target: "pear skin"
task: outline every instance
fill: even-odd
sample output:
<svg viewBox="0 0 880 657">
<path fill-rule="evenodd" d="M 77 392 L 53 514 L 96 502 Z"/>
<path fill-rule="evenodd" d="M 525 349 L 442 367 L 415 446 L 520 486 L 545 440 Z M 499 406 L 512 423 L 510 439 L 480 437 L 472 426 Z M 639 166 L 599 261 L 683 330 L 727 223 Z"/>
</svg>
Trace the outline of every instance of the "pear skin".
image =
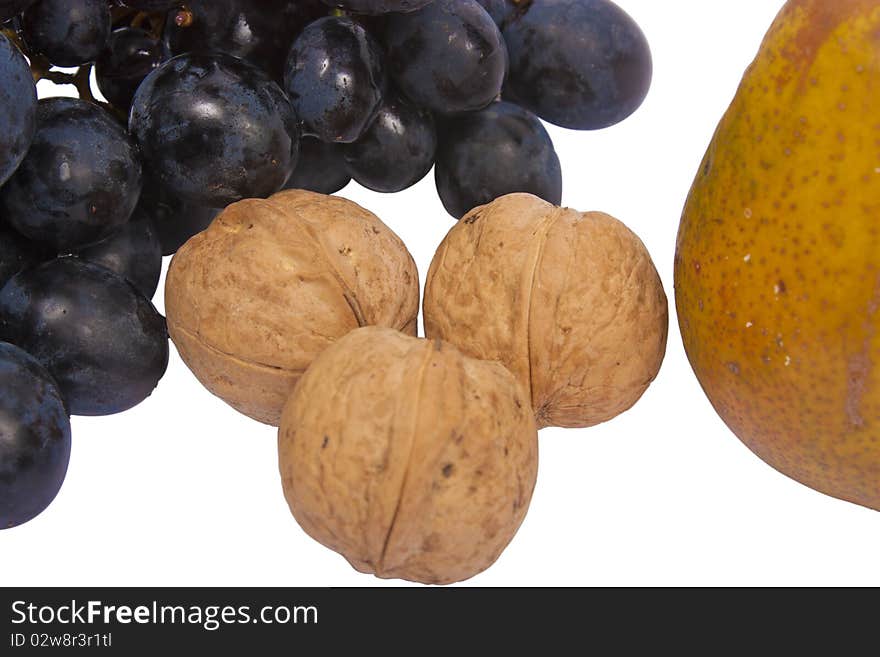
<svg viewBox="0 0 880 657">
<path fill-rule="evenodd" d="M 790 0 L 778 15 L 713 138 L 686 203 L 677 242 L 675 269 L 676 304 L 684 346 L 696 375 L 719 415 L 746 445 L 774 468 L 814 489 L 880 511 L 880 4 L 875 0 Z"/>
</svg>

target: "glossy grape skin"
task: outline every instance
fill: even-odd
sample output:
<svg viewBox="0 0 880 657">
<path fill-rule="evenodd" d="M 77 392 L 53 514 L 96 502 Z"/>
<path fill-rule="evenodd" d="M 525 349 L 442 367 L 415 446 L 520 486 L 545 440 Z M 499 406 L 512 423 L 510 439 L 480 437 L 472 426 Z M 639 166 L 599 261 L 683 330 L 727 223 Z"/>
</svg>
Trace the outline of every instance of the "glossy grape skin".
<svg viewBox="0 0 880 657">
<path fill-rule="evenodd" d="M 244 198 L 267 197 L 281 189 L 296 164 L 299 145 L 299 132 L 295 113 L 281 89 L 258 69 L 237 58 L 222 54 L 206 55 L 186 54 L 174 58 L 151 73 L 138 88 L 131 110 L 128 126 L 140 145 L 145 166 L 168 193 L 187 202 L 212 207 L 221 207 Z"/>
<path fill-rule="evenodd" d="M 519 11 L 505 24 L 504 33 L 511 59 L 509 78 L 504 97 L 529 109 L 547 121 L 568 128 L 583 130 L 601 129 L 616 124 L 629 116 L 641 105 L 649 90 L 653 71 L 651 52 L 645 36 L 635 21 L 609 0 L 541 0 Z"/>
<path fill-rule="evenodd" d="M 125 6 L 139 11 L 150 12 L 165 12 L 182 6 L 188 4 L 188 0 L 122 0 L 121 4 Z"/>
<path fill-rule="evenodd" d="M 432 2 L 434 0 L 322 0 L 328 7 L 336 7 L 359 14 L 373 15 L 377 15 L 395 12 L 408 12 L 416 10 Z"/>
<path fill-rule="evenodd" d="M 165 44 L 145 30 L 138 28 L 125 27 L 113 31 L 110 36 L 107 47 L 98 58 L 95 64 L 95 73 L 98 86 L 107 101 L 120 110 L 127 113 L 137 88 L 148 74 L 170 58 L 170 54 Z"/>
<path fill-rule="evenodd" d="M 560 163 L 549 135 L 538 118 L 526 110 L 507 102 L 497 102 L 481 111 L 453 119 L 445 123 L 441 128 L 435 173 L 437 188 L 444 206 L 451 215 L 458 219 L 474 208 L 509 193 L 524 192 L 536 195 L 556 205 L 561 204 L 562 182 Z"/>
<path fill-rule="evenodd" d="M 0 220 L 0 288 L 4 285 L 12 276 L 49 258 L 49 253 L 38 245 L 26 239 Z"/>
<path fill-rule="evenodd" d="M 145 187 L 136 213 L 141 211 L 150 218 L 160 244 L 162 255 L 172 255 L 194 235 L 206 229 L 221 210 L 209 207 L 189 204 L 176 198 L 163 190 L 156 184 L 148 182 Z"/>
<path fill-rule="evenodd" d="M 94 61 L 105 47 L 111 30 L 111 15 L 107 0 L 39 0 L 23 13 L 21 20 L 22 34 L 29 49 L 44 56 L 54 65 L 64 67 L 78 66 Z"/>
<path fill-rule="evenodd" d="M 22 12 L 28 7 L 36 2 L 36 0 L 0 0 L 0 23 L 4 22 L 16 16 Z"/>
<path fill-rule="evenodd" d="M 194 0 L 188 0 L 185 4 L 192 21 L 186 26 L 178 25 L 176 16 L 171 14 L 166 21 L 165 34 L 173 54 L 222 52 L 245 59 L 262 69 L 277 81 L 281 81 L 288 53 L 294 40 L 307 24 L 327 14 L 327 7 L 317 0 Z"/>
<path fill-rule="evenodd" d="M 40 101 L 37 110 L 37 131 L 30 150 L 14 175 L 0 191 L 0 210 L 8 222 L 24 236 L 52 247 L 58 253 L 71 252 L 82 246 L 104 238 L 129 218 L 137 202 L 141 188 L 141 169 L 136 148 L 121 125 L 105 111 L 93 103 L 71 98 L 48 98 Z"/>
<path fill-rule="evenodd" d="M 127 281 L 105 268 L 73 257 L 65 257 L 50 261 L 13 277 L 0 292 L 0 338 L 24 348 L 46 367 L 58 383 L 71 413 L 75 415 L 108 415 L 124 411 L 140 403 L 152 393 L 167 368 L 169 349 L 165 321 L 148 300 Z"/>
<path fill-rule="evenodd" d="M 284 86 L 308 135 L 315 136 L 326 142 L 349 143 L 358 139 L 376 116 L 387 86 L 384 62 L 379 44 L 360 24 L 347 17 L 326 17 L 311 23 L 294 42 L 287 60 L 284 78 Z"/>
<path fill-rule="evenodd" d="M 360 184 L 375 191 L 387 193 L 399 192 L 415 184 L 427 174 L 433 165 L 437 146 L 437 137 L 434 120 L 431 113 L 418 107 L 397 95 L 393 95 L 385 100 L 375 120 L 367 131 L 357 142 L 345 146 L 345 157 L 349 173 Z"/>
<path fill-rule="evenodd" d="M 500 96 L 507 71 L 507 51 L 499 29 L 485 9 L 474 0 L 436 0 L 424 8 L 407 14 L 394 14 L 388 19 L 385 35 L 390 73 L 403 93 L 419 105 L 439 114 L 453 114 L 479 110 Z"/>
<path fill-rule="evenodd" d="M 137 208 L 130 220 L 109 237 L 79 252 L 78 257 L 89 262 L 105 267 L 127 280 L 147 299 L 152 299 L 157 289 L 161 273 L 163 255 L 159 239 L 151 220 L 142 209 Z"/>
<path fill-rule="evenodd" d="M 36 130 L 37 98 L 36 88 L 27 61 L 15 45 L 5 36 L 0 33 L 0 113 L 0 187 L 10 178 L 25 157 L 33 139 Z"/>
<path fill-rule="evenodd" d="M 64 481 L 71 453 L 71 429 L 69 417 L 56 382 L 40 363 L 21 349 L 10 344 L 0 342 L 0 452 L 0 531 L 27 523 L 44 511 L 56 497 Z"/>
<path fill-rule="evenodd" d="M 301 189 L 329 195 L 337 192 L 347 186 L 351 179 L 346 167 L 344 156 L 345 145 L 328 143 L 323 142 L 314 137 L 305 137 L 302 141 L 299 161 L 294 171 L 285 185 L 285 189 Z"/>
</svg>

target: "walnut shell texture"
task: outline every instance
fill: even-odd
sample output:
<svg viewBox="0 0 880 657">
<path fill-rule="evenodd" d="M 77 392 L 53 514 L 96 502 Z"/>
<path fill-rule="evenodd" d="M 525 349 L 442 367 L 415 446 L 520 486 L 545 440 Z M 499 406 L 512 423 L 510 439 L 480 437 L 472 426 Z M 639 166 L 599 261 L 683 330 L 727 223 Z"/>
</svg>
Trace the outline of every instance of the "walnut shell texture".
<svg viewBox="0 0 880 657">
<path fill-rule="evenodd" d="M 420 280 L 414 261 L 401 240 L 373 214 L 346 199 L 290 189 L 266 199 L 243 200 L 226 208 L 207 230 L 189 240 L 173 258 L 166 280 L 166 310 L 170 334 L 183 360 L 205 387 L 244 414 L 276 427 L 291 390 L 314 358 L 337 339 L 359 327 L 373 325 L 389 327 L 416 335 Z"/>
<path fill-rule="evenodd" d="M 667 298 L 648 251 L 638 237 L 614 217 L 598 212 L 583 213 L 554 206 L 529 194 L 511 194 L 474 210 L 455 225 L 439 248 L 428 273 L 424 304 L 426 336 L 451 342 L 472 357 L 503 362 L 529 390 L 539 426 L 587 427 L 609 420 L 634 405 L 658 373 L 665 354 L 668 326 Z"/>
<path fill-rule="evenodd" d="M 466 579 L 488 568 L 507 546 L 525 517 L 537 476 L 537 433 L 526 391 L 502 365 L 468 358 L 450 344 L 409 337 L 393 330 L 372 327 L 356 330 L 323 352 L 304 375 L 285 408 L 279 433 L 280 470 L 285 494 L 293 515 L 310 536 L 346 557 L 355 569 L 384 578 L 399 578 L 441 585 Z"/>
</svg>

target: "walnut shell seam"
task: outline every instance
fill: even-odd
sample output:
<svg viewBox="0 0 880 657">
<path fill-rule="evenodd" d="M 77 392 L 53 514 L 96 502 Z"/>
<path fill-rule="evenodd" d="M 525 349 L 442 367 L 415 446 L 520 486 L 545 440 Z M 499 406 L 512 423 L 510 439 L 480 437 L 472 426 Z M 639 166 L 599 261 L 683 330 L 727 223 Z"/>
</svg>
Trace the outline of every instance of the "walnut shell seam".
<svg viewBox="0 0 880 657">
<path fill-rule="evenodd" d="M 397 498 L 394 512 L 387 530 L 378 562 L 375 566 L 375 572 L 379 576 L 386 571 L 385 562 L 387 552 L 403 503 L 413 459 L 418 432 L 419 408 L 425 381 L 427 369 L 433 355 L 435 346 L 439 349 L 440 341 L 431 341 L 429 348 L 426 353 L 417 373 L 417 385 L 413 386 L 415 393 L 415 399 L 413 405 L 414 412 L 410 429 L 409 451 L 399 492 Z M 395 567 L 401 568 L 402 564 Z"/>
</svg>

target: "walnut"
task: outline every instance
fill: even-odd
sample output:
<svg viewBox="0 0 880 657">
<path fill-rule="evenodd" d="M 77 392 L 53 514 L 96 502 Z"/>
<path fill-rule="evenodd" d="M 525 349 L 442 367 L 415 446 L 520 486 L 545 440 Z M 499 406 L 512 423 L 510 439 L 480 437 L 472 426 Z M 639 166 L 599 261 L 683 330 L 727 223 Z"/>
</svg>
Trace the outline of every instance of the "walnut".
<svg viewBox="0 0 880 657">
<path fill-rule="evenodd" d="M 633 406 L 657 375 L 665 353 L 668 324 L 667 300 L 661 282 L 647 250 L 637 236 L 616 219 L 599 212 L 583 213 L 555 206 L 528 194 L 511 194 L 470 212 L 451 230 L 435 256 L 428 275 L 424 304 L 427 337 L 450 341 L 470 356 L 503 362 L 529 390 L 539 426 L 585 427 L 606 421 Z"/>
<path fill-rule="evenodd" d="M 286 498 L 297 521 L 310 536 L 346 557 L 355 569 L 384 578 L 400 578 L 439 585 L 467 579 L 492 565 L 509 542 L 525 517 L 537 475 L 537 433 L 527 393 L 501 364 L 470 359 L 447 343 L 408 337 L 390 329 L 364 328 L 350 333 L 323 352 L 305 373 L 285 408 L 279 432 L 280 469 Z"/>
<path fill-rule="evenodd" d="M 183 360 L 206 387 L 236 409 L 260 421 L 277 426 L 288 395 L 313 358 L 340 337 L 361 326 L 380 325 L 416 334 L 420 284 L 414 261 L 401 240 L 373 214 L 345 199 L 292 189 L 263 199 L 245 200 L 227 207 L 206 231 L 195 236 L 178 251 L 169 268 L 165 295 L 169 332 Z"/>
</svg>

